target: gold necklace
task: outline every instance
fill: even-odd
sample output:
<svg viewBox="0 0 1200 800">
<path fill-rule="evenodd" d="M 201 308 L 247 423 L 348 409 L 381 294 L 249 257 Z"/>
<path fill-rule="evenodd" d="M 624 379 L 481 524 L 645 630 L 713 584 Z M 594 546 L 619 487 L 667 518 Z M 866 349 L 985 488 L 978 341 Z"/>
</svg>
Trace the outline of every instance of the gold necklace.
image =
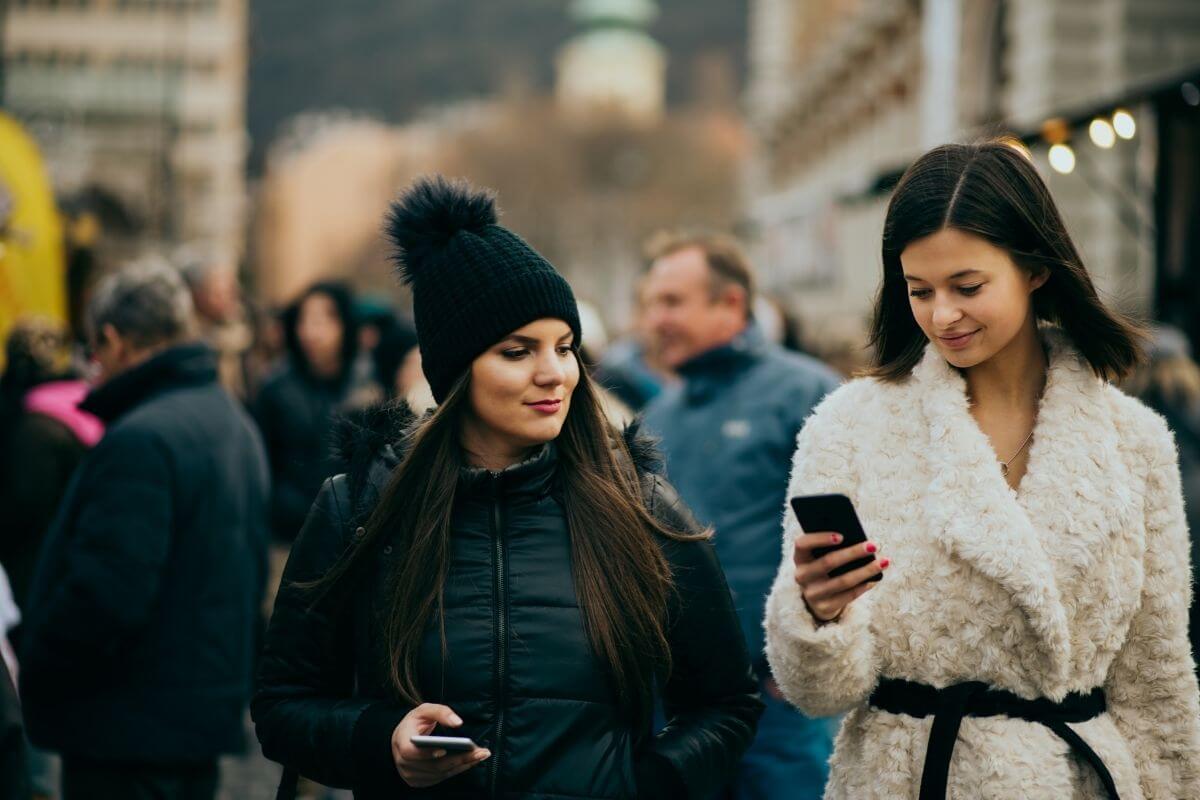
<svg viewBox="0 0 1200 800">
<path fill-rule="evenodd" d="M 1007 477 L 1010 471 L 1009 464 L 1019 456 L 1025 449 L 1032 437 L 1034 432 L 1035 425 L 1031 430 L 1017 451 L 1006 461 L 1001 460 L 1001 472 L 1003 477 Z"/>
</svg>

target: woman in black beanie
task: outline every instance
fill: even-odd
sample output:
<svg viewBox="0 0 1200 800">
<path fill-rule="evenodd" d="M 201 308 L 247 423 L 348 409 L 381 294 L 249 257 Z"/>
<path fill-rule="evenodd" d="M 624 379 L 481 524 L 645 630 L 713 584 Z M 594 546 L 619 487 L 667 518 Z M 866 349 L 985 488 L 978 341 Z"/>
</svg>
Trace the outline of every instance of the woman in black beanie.
<svg viewBox="0 0 1200 800">
<path fill-rule="evenodd" d="M 403 280 L 411 285 L 422 364 L 439 406 L 419 420 L 402 405 L 380 410 L 346 433 L 347 472 L 326 482 L 292 552 L 270 626 L 253 711 L 263 750 L 270 757 L 322 783 L 353 788 L 357 798 L 707 798 L 728 779 L 753 736 L 761 705 L 729 593 L 707 536 L 654 469 L 654 453 L 635 432 L 618 432 L 606 422 L 578 355 L 580 328 L 574 296 L 563 278 L 518 236 L 498 225 L 492 195 L 436 177 L 413 184 L 394 205 L 387 221 Z M 467 751 L 416 747 L 413 735 L 468 737 L 474 744 Z M 656 733 L 650 726 L 655 695 L 661 697 L 668 725 Z"/>
</svg>

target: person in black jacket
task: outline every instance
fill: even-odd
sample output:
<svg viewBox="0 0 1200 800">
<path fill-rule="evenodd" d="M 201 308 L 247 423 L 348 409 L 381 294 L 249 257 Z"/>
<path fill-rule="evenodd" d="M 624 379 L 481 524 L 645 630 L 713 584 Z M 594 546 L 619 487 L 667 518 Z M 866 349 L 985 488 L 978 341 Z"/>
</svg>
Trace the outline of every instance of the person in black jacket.
<svg viewBox="0 0 1200 800">
<path fill-rule="evenodd" d="M 579 358 L 579 319 L 571 289 L 553 267 L 516 235 L 497 225 L 493 197 L 466 184 L 437 178 L 417 181 L 393 207 L 388 223 L 404 279 L 412 286 L 423 367 L 439 406 L 418 419 L 402 403 L 370 414 L 344 455 L 348 471 L 326 481 L 293 548 L 269 628 L 252 712 L 265 755 L 324 784 L 353 788 L 356 798 L 707 798 L 728 779 L 753 735 L 762 704 L 725 580 L 708 539 L 663 479 L 648 468 L 647 445 L 634 434 L 623 436 L 607 423 Z M 414 746 L 416 734 L 448 734 L 473 740 L 468 752 Z M 656 733 L 650 723 L 655 692 L 660 693 L 668 724 Z"/>
<path fill-rule="evenodd" d="M 332 419 L 345 406 L 354 390 L 352 369 L 357 356 L 358 338 L 352 293 L 345 285 L 333 281 L 314 284 L 284 311 L 283 321 L 287 358 L 285 365 L 264 384 L 254 406 L 254 417 L 261 430 L 270 461 L 273 481 L 271 504 L 272 529 L 277 542 L 290 543 L 296 536 L 321 485 L 334 465 L 329 456 Z"/>
<path fill-rule="evenodd" d="M 98 285 L 89 306 L 92 343 L 103 381 L 81 405 L 109 425 L 102 440 L 85 456 L 68 487 L 38 563 L 28 601 L 21 657 L 20 689 L 28 733 L 34 744 L 63 755 L 63 799 L 106 797 L 139 798 L 211 798 L 217 781 L 217 756 L 243 748 L 243 716 L 252 678 L 256 621 L 265 574 L 269 475 L 261 443 L 250 419 L 217 383 L 216 354 L 206 345 L 188 341 L 192 324 L 191 301 L 179 276 L 165 267 L 145 266 L 120 271 Z"/>
</svg>

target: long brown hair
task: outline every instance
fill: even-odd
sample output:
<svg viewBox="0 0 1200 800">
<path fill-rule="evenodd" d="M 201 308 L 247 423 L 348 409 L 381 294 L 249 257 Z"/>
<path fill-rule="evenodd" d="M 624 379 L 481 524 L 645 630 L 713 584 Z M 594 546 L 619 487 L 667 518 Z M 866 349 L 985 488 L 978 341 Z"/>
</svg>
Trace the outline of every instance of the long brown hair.
<svg viewBox="0 0 1200 800">
<path fill-rule="evenodd" d="M 1035 317 L 1059 325 L 1098 376 L 1112 381 L 1130 372 L 1140 362 L 1145 334 L 1138 324 L 1103 305 L 1047 187 L 1028 158 L 1002 141 L 971 145 L 949 144 L 932 149 L 909 167 L 899 181 L 888 206 L 882 242 L 883 278 L 875 304 L 870 340 L 874 348 L 874 364 L 867 374 L 892 382 L 906 378 L 923 355 L 927 340 L 912 314 L 900 256 L 910 243 L 947 228 L 974 234 L 1007 251 L 1017 265 L 1035 274 L 1048 273 L 1048 281 L 1032 295 Z"/>
<path fill-rule="evenodd" d="M 573 580 L 591 648 L 609 670 L 621 705 L 636 715 L 648 714 L 655 679 L 669 673 L 671 664 L 666 632 L 668 603 L 674 590 L 670 567 L 654 535 L 680 540 L 707 538 L 710 533 L 692 534 L 668 528 L 654 517 L 643 500 L 641 481 L 623 437 L 604 417 L 596 387 L 582 368 L 565 423 L 556 441 L 562 492 L 571 544 Z M 421 703 L 417 661 L 422 637 L 432 618 L 439 624 L 443 653 L 446 647 L 443 594 L 450 563 L 451 518 L 459 472 L 465 463 L 459 442 L 460 423 L 469 403 L 469 370 L 455 382 L 444 401 L 409 433 L 404 454 L 364 526 L 366 532 L 326 575 L 308 585 L 326 598 L 354 585 L 354 577 L 373 557 L 377 544 L 385 539 L 402 550 L 388 581 L 390 600 L 384 624 L 390 658 L 389 675 L 394 692 L 405 702 Z"/>
</svg>

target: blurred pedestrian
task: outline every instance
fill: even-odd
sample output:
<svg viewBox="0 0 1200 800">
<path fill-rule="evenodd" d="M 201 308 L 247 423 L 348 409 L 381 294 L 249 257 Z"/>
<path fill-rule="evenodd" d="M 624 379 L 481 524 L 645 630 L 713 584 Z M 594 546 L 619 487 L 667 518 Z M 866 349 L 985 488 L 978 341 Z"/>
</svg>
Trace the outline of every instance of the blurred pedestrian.
<svg viewBox="0 0 1200 800">
<path fill-rule="evenodd" d="M 407 320 L 396 317 L 393 323 L 386 327 L 372 353 L 372 365 L 375 378 L 383 389 L 386 401 L 406 397 L 411 388 L 411 371 L 406 371 L 406 366 L 415 351 L 419 352 L 416 328 Z"/>
<path fill-rule="evenodd" d="M 358 432 L 349 473 L 326 482 L 292 553 L 269 631 L 253 712 L 264 753 L 328 785 L 353 787 L 356 798 L 430 797 L 705 798 L 732 773 L 761 708 L 726 586 L 711 547 L 667 484 L 648 470 L 646 443 L 623 436 L 606 421 L 578 356 L 580 324 L 572 291 L 555 269 L 515 234 L 498 225 L 491 195 L 437 177 L 415 183 L 392 208 L 388 226 L 412 290 L 424 367 L 439 406 L 419 420 L 402 408 L 376 414 L 376 428 Z M 470 738 L 475 744 L 467 753 L 416 747 L 412 736 L 436 732 Z M 657 680 L 662 682 L 670 725 L 655 736 L 649 728 L 650 695 Z"/>
<path fill-rule="evenodd" d="M 821 796 L 832 746 L 829 722 L 805 718 L 782 699 L 770 678 L 763 650 L 763 608 L 778 562 L 778 529 L 788 466 L 798 431 L 815 404 L 839 383 L 837 375 L 812 358 L 788 352 L 767 341 L 753 318 L 754 284 L 752 267 L 735 240 L 709 233 L 661 233 L 648 244 L 649 269 L 644 286 L 647 322 L 662 361 L 681 376 L 682 385 L 664 390 L 645 410 L 646 427 L 661 437 L 669 476 L 702 523 L 714 527 L 716 549 L 727 576 L 766 705 L 759 732 L 726 796 L 733 798 L 815 798 Z"/>
<path fill-rule="evenodd" d="M 888 207 L 882 246 L 883 277 L 871 330 L 876 360 L 871 376 L 848 383 L 822 403 L 799 436 L 790 495 L 840 493 L 850 497 L 870 540 L 817 558 L 816 548 L 833 546 L 846 531 L 802 531 L 792 516 L 785 519 L 783 560 L 767 607 L 768 656 L 785 695 L 811 713 L 845 713 L 826 797 L 832 800 L 909 797 L 1200 798 L 1200 699 L 1187 639 L 1188 543 L 1175 446 L 1164 420 L 1105 381 L 1127 373 L 1140 358 L 1141 329 L 1103 305 L 1043 181 L 1027 156 L 1003 143 L 941 146 L 918 159 L 901 178 Z M 869 562 L 835 578 L 831 571 L 860 559 Z"/>
<path fill-rule="evenodd" d="M 177 265 L 190 290 L 196 314 L 198 338 L 211 346 L 217 355 L 219 383 L 235 398 L 245 402 L 249 396 L 246 359 L 253 343 L 253 329 L 247 321 L 242 299 L 236 264 L 199 245 L 191 245 L 177 254 Z"/>
<path fill-rule="evenodd" d="M 29 800 L 32 796 L 31 780 L 26 758 L 27 753 L 20 706 L 9 666 L 0 660 L 0 800 Z"/>
<path fill-rule="evenodd" d="M 177 272 L 164 266 L 146 265 L 126 269 L 101 281 L 89 302 L 89 336 L 99 371 L 99 384 L 81 405 L 109 425 L 103 438 L 81 461 L 45 542 L 28 599 L 21 658 L 20 688 L 29 735 L 37 746 L 58 751 L 63 757 L 63 798 L 202 798 L 214 795 L 218 756 L 243 747 L 243 715 L 250 688 L 255 626 L 265 571 L 267 464 L 257 432 L 243 410 L 217 383 L 216 355 L 207 345 L 195 341 L 192 301 Z"/>
<path fill-rule="evenodd" d="M 656 356 L 653 346 L 653 336 L 646 326 L 646 307 L 643 282 L 639 282 L 635 299 L 635 320 L 631 331 L 607 345 L 599 355 L 594 374 L 597 383 L 611 393 L 623 404 L 634 412 L 639 412 L 667 386 L 675 379 Z"/>
<path fill-rule="evenodd" d="M 1191 346 L 1183 332 L 1171 326 L 1157 325 L 1152 330 L 1152 341 L 1146 358 L 1123 384 L 1123 388 L 1163 416 L 1174 434 L 1178 451 L 1186 518 L 1191 540 L 1191 560 L 1193 567 L 1189 633 L 1194 658 L 1200 666 L 1200 575 L 1194 569 L 1200 562 L 1200 367 L 1193 359 Z"/>
<path fill-rule="evenodd" d="M 88 385 L 74 374 L 70 362 L 68 334 L 63 327 L 45 319 L 24 319 L 11 330 L 6 346 L 6 369 L 0 380 L 0 504 L 5 522 L 0 539 L 0 563 L 8 573 L 18 608 L 24 609 L 39 550 L 73 472 L 84 455 L 103 435 L 103 425 L 97 417 L 77 407 L 88 393 Z"/>
<path fill-rule="evenodd" d="M 272 528 L 277 542 L 290 543 L 297 535 L 324 479 L 331 474 L 334 466 L 330 449 L 330 434 L 335 413 L 348 407 L 354 388 L 353 369 L 359 346 L 352 293 L 343 283 L 322 282 L 309 287 L 283 314 L 287 361 L 263 387 L 255 404 L 255 417 L 262 432 L 271 465 L 273 484 L 271 507 Z"/>
</svg>

